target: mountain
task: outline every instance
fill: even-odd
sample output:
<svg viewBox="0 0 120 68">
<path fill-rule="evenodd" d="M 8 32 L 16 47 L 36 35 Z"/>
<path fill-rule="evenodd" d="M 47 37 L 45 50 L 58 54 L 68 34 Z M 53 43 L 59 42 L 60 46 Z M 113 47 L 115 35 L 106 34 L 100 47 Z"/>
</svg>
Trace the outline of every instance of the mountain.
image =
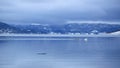
<svg viewBox="0 0 120 68">
<path fill-rule="evenodd" d="M 14 30 L 12 26 L 9 25 L 2 22 L 0 22 L 0 33 L 12 33 L 13 29 Z"/>
<path fill-rule="evenodd" d="M 69 24 L 65 25 L 65 28 L 69 31 L 67 32 L 71 32 L 76 33 L 76 32 L 81 33 L 110 33 L 118 31 L 120 31 L 120 25 L 118 24 L 110 24 L 96 23 L 86 23 L 76 24 L 72 23 L 74 24 Z"/>
<path fill-rule="evenodd" d="M 0 33 L 15 33 L 19 34 L 17 33 L 24 34 L 22 33 L 27 34 L 48 34 L 52 33 L 63 34 L 71 34 L 75 33 L 80 34 L 85 34 L 85 33 L 89 34 L 93 34 L 106 33 L 111 33 L 115 32 L 120 31 L 120 24 L 110 24 L 96 23 L 78 23 L 80 24 L 76 23 L 72 23 L 59 25 L 45 25 L 39 24 L 35 25 L 37 24 L 25 25 L 9 25 L 4 23 L 0 23 L 0 31 L 1 31 Z"/>
<path fill-rule="evenodd" d="M 1 22 L 0 23 L 0 34 L 3 33 L 21 33 L 20 28 L 15 27 L 12 25 Z"/>
</svg>

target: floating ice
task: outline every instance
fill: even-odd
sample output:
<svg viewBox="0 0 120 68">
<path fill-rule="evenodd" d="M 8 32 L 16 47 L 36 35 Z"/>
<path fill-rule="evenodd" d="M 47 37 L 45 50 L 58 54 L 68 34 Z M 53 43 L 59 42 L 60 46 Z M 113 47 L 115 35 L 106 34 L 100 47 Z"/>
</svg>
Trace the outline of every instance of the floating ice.
<svg viewBox="0 0 120 68">
<path fill-rule="evenodd" d="M 87 42 L 89 40 L 86 38 L 83 40 Z"/>
</svg>

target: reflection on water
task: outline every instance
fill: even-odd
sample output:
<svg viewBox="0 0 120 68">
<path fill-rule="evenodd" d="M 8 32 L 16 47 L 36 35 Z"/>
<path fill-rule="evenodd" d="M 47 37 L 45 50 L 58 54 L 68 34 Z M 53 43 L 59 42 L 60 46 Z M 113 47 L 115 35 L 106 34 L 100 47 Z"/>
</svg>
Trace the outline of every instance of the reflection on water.
<svg viewBox="0 0 120 68">
<path fill-rule="evenodd" d="M 16 40 L 6 39 L 2 40 L 3 38 L 0 41 L 0 68 L 118 68 L 120 67 L 119 63 L 120 65 L 120 38 L 94 38 L 90 37 L 92 38 L 69 38 L 70 40 L 66 39 L 62 40 L 58 39 L 50 40 L 41 40 L 40 38 L 36 38 L 32 40 L 31 38 L 29 39 L 20 40 L 17 38 L 11 38 L 13 39 L 18 39 Z M 22 39 L 21 37 L 20 39 Z"/>
</svg>

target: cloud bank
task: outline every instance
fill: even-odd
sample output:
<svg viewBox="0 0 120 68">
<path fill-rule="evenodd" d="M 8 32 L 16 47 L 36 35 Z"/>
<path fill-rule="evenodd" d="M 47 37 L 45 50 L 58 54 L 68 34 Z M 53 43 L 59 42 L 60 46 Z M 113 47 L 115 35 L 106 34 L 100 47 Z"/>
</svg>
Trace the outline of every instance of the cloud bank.
<svg viewBox="0 0 120 68">
<path fill-rule="evenodd" d="M 120 1 L 118 0 L 11 0 L 0 0 L 0 21 L 2 21 L 12 24 L 10 23 L 17 24 L 31 23 L 52 24 L 63 24 L 67 21 L 71 20 L 87 21 L 110 21 L 114 22 L 115 21 L 119 22 L 120 20 Z"/>
</svg>

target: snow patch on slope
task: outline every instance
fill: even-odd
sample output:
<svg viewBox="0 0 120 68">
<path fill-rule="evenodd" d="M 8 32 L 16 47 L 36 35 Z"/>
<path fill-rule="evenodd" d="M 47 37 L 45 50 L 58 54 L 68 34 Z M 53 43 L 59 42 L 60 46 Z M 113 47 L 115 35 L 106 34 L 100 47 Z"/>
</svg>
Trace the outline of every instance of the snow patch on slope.
<svg viewBox="0 0 120 68">
<path fill-rule="evenodd" d="M 109 34 L 116 35 L 120 35 L 120 31 L 115 32 Z"/>
</svg>

